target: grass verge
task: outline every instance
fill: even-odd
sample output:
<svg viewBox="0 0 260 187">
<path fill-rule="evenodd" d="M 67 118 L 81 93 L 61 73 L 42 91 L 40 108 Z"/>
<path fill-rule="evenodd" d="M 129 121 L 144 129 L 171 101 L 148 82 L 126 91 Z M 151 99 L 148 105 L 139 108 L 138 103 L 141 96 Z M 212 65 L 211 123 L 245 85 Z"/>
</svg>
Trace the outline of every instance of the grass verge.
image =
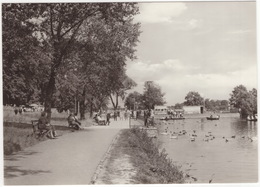
<svg viewBox="0 0 260 187">
<path fill-rule="evenodd" d="M 46 137 L 41 138 L 39 139 L 34 136 L 32 129 L 31 124 L 21 123 L 8 122 L 4 122 L 4 155 L 9 155 L 17 151 L 23 150 L 25 148 L 36 144 L 47 139 Z M 58 135 L 61 135 L 65 133 L 72 132 L 70 131 L 72 130 L 67 127 L 61 126 L 55 126 L 57 131 Z"/>
<path fill-rule="evenodd" d="M 130 181 L 135 184 L 171 184 L 176 183 L 180 184 L 185 182 L 185 178 L 183 172 L 179 170 L 179 168 L 173 164 L 171 160 L 167 156 L 165 150 L 160 151 L 158 146 L 153 140 L 153 139 L 148 137 L 145 131 L 143 131 L 137 128 L 133 128 L 131 129 L 127 129 L 122 131 L 120 136 L 111 151 L 109 159 L 105 168 L 105 173 L 106 173 L 104 182 L 110 184 L 114 183 L 110 181 L 116 177 L 110 174 L 113 170 L 118 170 L 118 164 L 112 164 L 122 159 L 122 155 L 126 155 L 129 156 L 129 160 L 134 168 L 135 172 L 131 177 Z M 119 169 L 122 167 L 121 165 Z M 111 175 L 111 177 L 108 176 Z"/>
</svg>

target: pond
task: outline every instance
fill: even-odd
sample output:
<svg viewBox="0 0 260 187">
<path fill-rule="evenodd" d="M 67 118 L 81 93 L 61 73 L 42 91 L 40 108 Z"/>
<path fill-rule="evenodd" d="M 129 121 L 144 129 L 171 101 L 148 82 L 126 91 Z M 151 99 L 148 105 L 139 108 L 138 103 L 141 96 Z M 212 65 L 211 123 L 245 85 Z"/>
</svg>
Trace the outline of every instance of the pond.
<svg viewBox="0 0 260 187">
<path fill-rule="evenodd" d="M 243 121 L 237 116 L 221 115 L 220 120 L 209 121 L 205 117 L 199 118 L 181 120 L 171 121 L 157 121 L 157 125 L 159 132 L 159 138 L 162 148 L 165 148 L 168 155 L 176 165 L 181 166 L 181 170 L 188 174 L 191 183 L 254 183 L 258 182 L 258 163 L 257 122 L 251 122 Z M 181 134 L 168 135 L 173 132 Z"/>
</svg>

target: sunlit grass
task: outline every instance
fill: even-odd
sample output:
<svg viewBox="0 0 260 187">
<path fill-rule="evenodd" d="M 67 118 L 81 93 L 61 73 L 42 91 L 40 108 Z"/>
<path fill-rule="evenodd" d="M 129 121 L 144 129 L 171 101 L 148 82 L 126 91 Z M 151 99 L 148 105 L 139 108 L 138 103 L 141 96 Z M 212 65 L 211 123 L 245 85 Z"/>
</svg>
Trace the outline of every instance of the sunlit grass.
<svg viewBox="0 0 260 187">
<path fill-rule="evenodd" d="M 14 152 L 22 150 L 25 148 L 36 144 L 47 139 L 46 137 L 38 138 L 34 135 L 32 127 L 31 120 L 39 119 L 41 112 L 24 112 L 21 114 L 15 114 L 13 107 L 4 107 L 3 119 L 4 123 L 3 125 L 4 141 L 4 154 L 7 155 L 11 154 Z M 53 108 L 52 113 L 51 125 L 54 125 L 58 135 L 61 135 L 65 133 L 71 132 L 71 128 L 68 128 L 67 119 L 67 112 L 59 113 Z M 91 126 L 91 120 L 87 119 L 84 121 L 82 121 L 82 125 L 86 127 L 87 126 Z"/>
</svg>

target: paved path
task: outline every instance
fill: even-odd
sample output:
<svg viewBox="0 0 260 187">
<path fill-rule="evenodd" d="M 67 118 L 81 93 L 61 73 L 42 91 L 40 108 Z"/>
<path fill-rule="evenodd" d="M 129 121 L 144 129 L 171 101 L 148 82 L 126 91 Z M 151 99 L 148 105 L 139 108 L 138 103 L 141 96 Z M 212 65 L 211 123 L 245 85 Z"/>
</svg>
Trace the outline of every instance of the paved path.
<svg viewBox="0 0 260 187">
<path fill-rule="evenodd" d="M 47 140 L 17 153 L 17 154 L 4 157 L 4 166 L 5 170 L 4 173 L 5 185 L 61 185 L 84 184 L 90 184 L 93 175 L 99 163 L 102 159 L 109 147 L 116 134 L 122 129 L 129 128 L 128 121 L 112 121 L 110 126 L 93 126 L 77 132 L 66 134 L 54 140 Z"/>
</svg>

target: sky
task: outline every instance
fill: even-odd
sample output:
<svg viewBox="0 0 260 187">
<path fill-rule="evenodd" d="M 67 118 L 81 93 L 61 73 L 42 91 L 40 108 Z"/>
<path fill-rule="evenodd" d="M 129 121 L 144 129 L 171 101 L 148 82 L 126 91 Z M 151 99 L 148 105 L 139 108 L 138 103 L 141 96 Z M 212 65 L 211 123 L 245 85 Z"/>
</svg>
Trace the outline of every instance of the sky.
<svg viewBox="0 0 260 187">
<path fill-rule="evenodd" d="M 249 91 L 253 88 L 257 88 L 257 70 L 256 47 L 256 6 L 255 2 L 161 2 L 157 3 L 139 3 L 140 13 L 134 20 L 141 23 L 141 33 L 136 51 L 137 60 L 127 62 L 126 73 L 130 77 L 139 85 L 129 92 L 137 91 L 143 93 L 144 81 L 153 81 L 161 87 L 162 92 L 164 92 L 167 105 L 173 105 L 177 103 L 181 103 L 185 101 L 185 97 L 189 91 L 197 91 L 202 97 L 211 99 L 228 100 L 233 89 L 242 83 Z"/>
</svg>

